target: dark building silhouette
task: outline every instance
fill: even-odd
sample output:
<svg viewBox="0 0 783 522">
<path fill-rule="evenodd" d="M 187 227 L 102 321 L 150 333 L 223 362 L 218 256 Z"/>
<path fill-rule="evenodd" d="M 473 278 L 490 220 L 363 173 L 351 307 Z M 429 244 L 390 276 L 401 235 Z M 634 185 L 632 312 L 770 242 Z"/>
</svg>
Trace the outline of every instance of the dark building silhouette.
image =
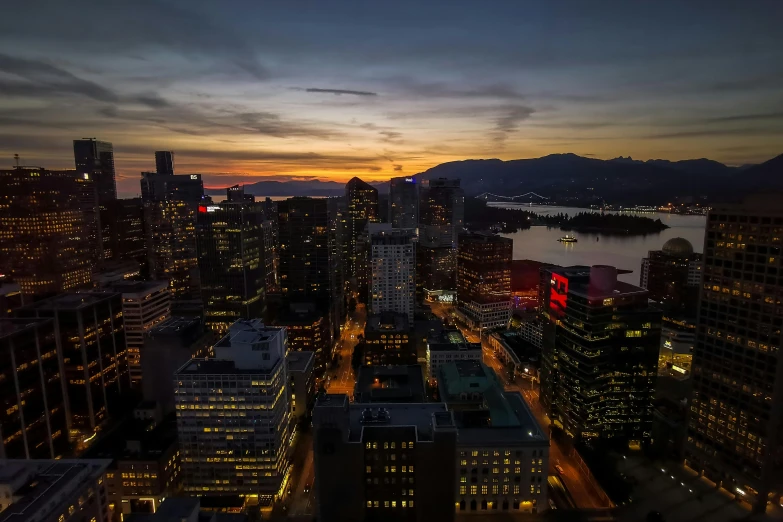
<svg viewBox="0 0 783 522">
<path fill-rule="evenodd" d="M 113 145 L 109 142 L 92 139 L 73 140 L 75 164 L 77 174 L 86 175 L 94 180 L 96 184 L 98 205 L 103 206 L 108 202 L 117 198 L 115 166 L 114 164 Z"/>
<path fill-rule="evenodd" d="M 494 235 L 476 234 L 461 234 L 459 238 L 457 275 L 457 302 L 458 312 L 470 327 L 482 329 L 505 325 L 509 321 L 511 306 L 511 272 L 513 241 L 509 238 Z"/>
<path fill-rule="evenodd" d="M 376 366 L 381 365 L 405 365 L 416 364 L 417 360 L 416 346 L 406 314 L 391 312 L 383 312 L 381 313 L 368 315 L 364 331 L 363 354 L 363 364 Z"/>
<path fill-rule="evenodd" d="M 281 309 L 273 322 L 273 326 L 284 326 L 287 332 L 288 352 L 305 351 L 310 351 L 314 353 L 314 365 L 319 374 L 324 370 L 331 359 L 331 351 L 329 315 L 319 311 L 314 303 L 297 302 Z"/>
<path fill-rule="evenodd" d="M 424 180 L 420 188 L 419 233 L 419 243 L 417 251 L 419 291 L 451 291 L 455 290 L 456 258 L 458 236 L 462 231 L 464 219 L 464 193 L 460 186 L 460 180 L 440 178 L 431 180 Z"/>
<path fill-rule="evenodd" d="M 94 251 L 89 242 L 88 226 L 82 209 L 81 186 L 77 183 L 74 171 L 51 171 L 35 167 L 23 167 L 0 171 L 0 270 L 14 279 L 24 295 L 41 296 L 69 290 L 90 285 Z"/>
<path fill-rule="evenodd" d="M 197 220 L 197 239 L 201 294 L 204 305 L 206 325 L 217 332 L 224 332 L 239 318 L 263 318 L 265 313 L 265 274 L 263 228 L 264 215 L 261 205 L 245 197 L 243 190 L 238 186 L 227 189 L 228 199 L 216 205 L 200 205 Z"/>
<path fill-rule="evenodd" d="M 156 173 L 166 175 L 174 175 L 174 153 L 171 151 L 155 151 L 155 155 Z"/>
<path fill-rule="evenodd" d="M 55 323 L 52 319 L 22 319 L 2 318 L 0 322 L 0 394 L 2 405 L 0 413 L 0 429 L 4 437 L 0 441 L 0 459 L 49 459 L 63 457 L 69 451 L 69 436 L 68 407 L 65 397 L 65 387 L 60 369 L 56 338 Z"/>
<path fill-rule="evenodd" d="M 653 416 L 652 398 L 654 393 L 661 329 L 661 312 L 649 305 L 647 290 L 618 281 L 616 268 L 606 266 L 578 267 L 542 268 L 542 274 L 550 281 L 542 301 L 541 313 L 544 323 L 540 399 L 551 419 L 576 440 L 609 440 L 622 443 L 638 444 L 650 442 Z"/>
<path fill-rule="evenodd" d="M 142 275 L 148 273 L 147 263 L 146 236 L 144 225 L 144 211 L 141 198 L 132 198 L 128 199 L 117 199 L 106 204 L 105 209 L 101 209 L 101 223 L 103 228 L 104 260 L 131 260 L 139 263 Z"/>
<path fill-rule="evenodd" d="M 394 228 L 413 229 L 417 228 L 419 223 L 419 181 L 414 177 L 398 177 L 390 179 L 389 212 L 389 220 Z"/>
<path fill-rule="evenodd" d="M 16 310 L 15 315 L 21 318 L 52 318 L 55 324 L 58 354 L 61 358 L 71 418 L 71 429 L 85 435 L 91 435 L 112 414 L 121 414 L 119 398 L 130 389 L 130 378 L 128 370 L 121 293 L 86 293 L 64 294 L 28 305 Z"/>
<path fill-rule="evenodd" d="M 350 403 L 346 395 L 327 394 L 319 397 L 313 410 L 313 446 L 318 520 L 324 522 L 366 522 L 400 520 L 409 521 L 433 520 L 448 522 L 455 519 L 455 501 L 457 428 L 452 414 L 443 403 Z"/>
<path fill-rule="evenodd" d="M 741 204 L 714 206 L 708 215 L 704 251 L 703 277 L 692 366 L 693 391 L 691 399 L 685 464 L 752 504 L 755 512 L 766 511 L 768 497 L 776 503 L 780 495 L 782 479 L 780 457 L 783 447 L 783 428 L 780 421 L 783 414 L 783 364 L 781 350 L 783 317 L 781 306 L 783 291 L 781 252 L 783 233 L 783 210 L 780 193 L 747 197 Z"/>
<path fill-rule="evenodd" d="M 356 280 L 358 289 L 366 293 L 368 274 L 367 258 L 368 252 L 368 241 L 361 237 L 366 234 L 368 223 L 380 222 L 378 203 L 378 190 L 355 176 L 346 184 L 345 195 L 347 209 L 346 216 L 347 233 L 346 238 L 346 248 L 344 257 L 346 265 L 346 277 Z"/>
<path fill-rule="evenodd" d="M 677 237 L 668 240 L 659 251 L 649 251 L 648 257 L 642 259 L 640 278 L 640 286 L 648 290 L 650 298 L 658 303 L 665 312 L 674 316 L 682 316 L 690 318 L 695 318 L 697 310 L 699 290 L 701 281 L 702 255 L 694 252 L 693 247 L 686 239 Z"/>
<path fill-rule="evenodd" d="M 411 365 L 361 366 L 359 369 L 354 390 L 354 401 L 360 403 L 420 403 L 427 402 L 427 394 L 421 365 L 416 364 Z"/>
</svg>

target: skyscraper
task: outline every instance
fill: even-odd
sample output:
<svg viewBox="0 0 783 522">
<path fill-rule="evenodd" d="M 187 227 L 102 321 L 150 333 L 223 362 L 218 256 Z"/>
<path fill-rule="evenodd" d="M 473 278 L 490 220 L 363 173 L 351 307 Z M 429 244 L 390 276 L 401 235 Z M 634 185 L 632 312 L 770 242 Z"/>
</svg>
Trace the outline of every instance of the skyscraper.
<svg viewBox="0 0 783 522">
<path fill-rule="evenodd" d="M 693 390 L 685 458 L 687 465 L 752 504 L 754 511 L 765 512 L 768 499 L 777 499 L 781 489 L 780 460 L 783 449 L 783 429 L 780 422 L 783 406 L 783 362 L 781 358 L 783 311 L 781 304 L 783 289 L 781 254 L 783 235 L 783 210 L 779 193 L 746 198 L 742 204 L 714 206 L 708 215 L 704 251 L 704 264 L 692 372 Z"/>
<path fill-rule="evenodd" d="M 512 239 L 494 235 L 476 234 L 464 234 L 459 237 L 457 280 L 457 302 L 458 312 L 470 327 L 481 329 L 506 325 L 510 317 L 511 305 L 511 271 L 513 244 Z"/>
<path fill-rule="evenodd" d="M 390 212 L 389 220 L 394 228 L 415 229 L 419 223 L 419 184 L 417 179 L 413 177 L 399 177 L 390 179 L 389 213 Z"/>
<path fill-rule="evenodd" d="M 464 219 L 464 193 L 460 186 L 460 181 L 441 178 L 430 180 L 424 180 L 420 189 L 419 240 L 417 255 L 418 284 L 421 286 L 420 291 L 443 293 L 444 291 L 453 293 L 456 287 L 456 257 L 458 242 L 458 235 L 462 232 Z"/>
<path fill-rule="evenodd" d="M 117 199 L 106 204 L 105 209 L 101 209 L 101 223 L 103 230 L 104 260 L 133 260 L 140 264 L 142 274 L 147 274 L 147 262 L 146 237 L 144 225 L 144 209 L 140 198 L 133 198 L 129 199 Z"/>
<path fill-rule="evenodd" d="M 228 199 L 217 205 L 200 205 L 197 219 L 197 239 L 201 292 L 205 310 L 206 325 L 213 330 L 224 332 L 239 318 L 249 319 L 263 318 L 265 311 L 265 289 L 266 269 L 264 261 L 263 212 L 261 205 L 245 198 L 244 192 L 239 186 L 228 188 Z"/>
<path fill-rule="evenodd" d="M 647 290 L 617 280 L 617 269 L 608 266 L 578 267 L 542 268 L 542 275 L 546 275 L 549 285 L 544 293 L 541 309 L 544 325 L 540 399 L 552 421 L 563 428 L 573 439 L 639 444 L 650 442 L 653 414 L 652 400 L 654 391 L 661 329 L 661 312 L 649 306 Z"/>
<path fill-rule="evenodd" d="M 380 221 L 378 205 L 378 190 L 355 176 L 346 185 L 345 195 L 347 208 L 347 236 L 345 261 L 347 270 L 346 277 L 357 280 L 357 288 L 366 291 L 367 279 L 367 257 L 368 253 L 367 244 L 361 240 L 362 233 L 366 233 L 367 224 Z"/>
<path fill-rule="evenodd" d="M 86 174 L 95 181 L 99 206 L 104 206 L 107 202 L 117 198 L 115 167 L 114 162 L 113 147 L 112 143 L 91 139 L 73 140 L 75 164 L 77 173 L 81 175 Z"/>
<path fill-rule="evenodd" d="M 59 172 L 33 167 L 23 167 L 0 171 L 0 269 L 14 278 L 24 295 L 38 296 L 65 291 L 89 285 L 93 260 L 93 251 L 88 240 L 88 230 L 80 200 L 80 186 L 76 183 L 73 171 Z"/>
<path fill-rule="evenodd" d="M 650 298 L 658 303 L 669 315 L 695 318 L 697 308 L 702 266 L 702 254 L 694 253 L 693 246 L 685 238 L 670 238 L 659 251 L 649 251 L 648 257 L 642 259 L 640 278 L 640 286 L 650 291 Z"/>
<path fill-rule="evenodd" d="M 216 345 L 214 359 L 193 359 L 177 371 L 175 379 L 175 395 L 184 487 L 185 491 L 199 495 L 257 495 L 264 505 L 283 495 L 282 487 L 288 470 L 291 429 L 291 415 L 286 388 L 288 381 L 285 357 L 286 347 L 286 332 L 284 328 L 267 327 L 258 319 L 237 321 Z"/>
<path fill-rule="evenodd" d="M 170 175 L 174 175 L 174 153 L 171 151 L 155 151 L 155 155 L 156 171 L 157 174 Z"/>
<path fill-rule="evenodd" d="M 142 202 L 144 209 L 144 216 L 149 273 L 152 279 L 170 281 L 170 288 L 175 301 L 199 299 L 199 281 L 196 233 L 196 217 L 203 194 L 203 183 L 199 174 L 183 175 L 168 175 L 144 172 L 141 181 Z"/>
<path fill-rule="evenodd" d="M 409 325 L 413 324 L 414 316 L 415 290 L 415 248 L 411 232 L 407 231 L 391 229 L 370 231 L 371 237 L 370 268 L 371 272 L 370 281 L 370 313 L 377 314 L 389 311 L 407 315 Z"/>
</svg>

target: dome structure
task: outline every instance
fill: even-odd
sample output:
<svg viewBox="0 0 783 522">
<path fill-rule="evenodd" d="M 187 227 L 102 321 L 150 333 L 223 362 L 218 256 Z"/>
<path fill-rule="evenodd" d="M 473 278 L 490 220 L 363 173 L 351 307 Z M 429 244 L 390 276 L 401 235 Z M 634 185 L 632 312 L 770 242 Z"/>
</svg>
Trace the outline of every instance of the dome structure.
<svg viewBox="0 0 783 522">
<path fill-rule="evenodd" d="M 662 251 L 670 255 L 677 256 L 687 256 L 693 254 L 694 252 L 692 244 L 687 240 L 681 237 L 675 237 L 665 242 L 662 248 Z"/>
</svg>

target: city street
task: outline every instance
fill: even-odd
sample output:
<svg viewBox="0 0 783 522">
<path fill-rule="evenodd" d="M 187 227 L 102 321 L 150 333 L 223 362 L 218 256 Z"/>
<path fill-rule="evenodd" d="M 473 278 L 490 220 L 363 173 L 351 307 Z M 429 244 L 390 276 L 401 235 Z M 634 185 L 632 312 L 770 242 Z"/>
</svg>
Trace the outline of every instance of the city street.
<svg viewBox="0 0 783 522">
<path fill-rule="evenodd" d="M 358 342 L 358 337 L 363 334 L 366 318 L 366 309 L 364 304 L 358 304 L 355 311 L 349 315 L 347 320 L 341 332 L 341 337 L 335 352 L 338 357 L 338 364 L 336 368 L 327 371 L 327 375 L 331 377 L 326 388 L 328 393 L 342 393 L 347 394 L 352 397 L 354 389 L 355 378 L 351 364 L 351 359 L 354 348 Z"/>
<path fill-rule="evenodd" d="M 314 479 L 312 435 L 308 433 L 300 435 L 296 451 L 293 476 L 292 477 L 292 496 L 289 500 L 289 516 L 312 516 L 315 514 L 314 505 L 315 500 L 313 487 Z M 310 491 L 306 493 L 304 490 L 307 485 L 310 485 Z"/>
<path fill-rule="evenodd" d="M 550 474 L 559 476 L 579 509 L 599 509 L 611 507 L 609 501 L 601 501 L 607 497 L 600 489 L 586 474 L 581 471 L 578 460 L 570 455 L 555 441 L 551 439 L 550 452 Z M 543 429 L 547 432 L 550 422 L 539 400 L 539 392 L 537 384 L 530 380 L 518 378 L 514 382 L 510 379 L 504 364 L 499 360 L 490 346 L 486 342 L 482 343 L 484 363 L 493 369 L 499 377 L 507 391 L 517 391 L 522 394 L 532 413 Z M 452 306 L 434 302 L 431 307 L 433 313 L 442 319 L 450 317 Z M 457 323 L 464 336 L 471 342 L 479 342 L 479 337 L 476 333 L 468 331 Z M 555 469 L 554 465 L 560 465 L 564 472 L 560 475 Z"/>
</svg>

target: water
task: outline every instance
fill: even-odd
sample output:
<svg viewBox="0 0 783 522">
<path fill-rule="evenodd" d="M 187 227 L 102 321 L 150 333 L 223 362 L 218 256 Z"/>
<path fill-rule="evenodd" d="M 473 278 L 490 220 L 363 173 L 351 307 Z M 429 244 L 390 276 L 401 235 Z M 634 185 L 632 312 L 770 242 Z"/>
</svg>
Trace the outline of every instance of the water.
<svg viewBox="0 0 783 522">
<path fill-rule="evenodd" d="M 706 217 L 663 213 L 645 213 L 640 215 L 660 220 L 670 227 L 660 233 L 644 235 L 626 236 L 609 235 L 597 233 L 566 232 L 578 239 L 578 243 L 561 243 L 556 240 L 567 233 L 555 227 L 536 226 L 510 234 L 501 234 L 514 240 L 513 258 L 534 260 L 563 266 L 603 264 L 634 271 L 619 277 L 623 281 L 638 285 L 641 260 L 651 250 L 659 250 L 667 240 L 676 237 L 682 237 L 690 241 L 696 252 L 702 252 L 703 246 Z M 521 204 L 498 203 L 492 205 L 528 210 L 541 214 L 554 214 L 563 213 L 570 216 L 587 210 L 578 208 L 539 206 L 528 207 Z"/>
</svg>

